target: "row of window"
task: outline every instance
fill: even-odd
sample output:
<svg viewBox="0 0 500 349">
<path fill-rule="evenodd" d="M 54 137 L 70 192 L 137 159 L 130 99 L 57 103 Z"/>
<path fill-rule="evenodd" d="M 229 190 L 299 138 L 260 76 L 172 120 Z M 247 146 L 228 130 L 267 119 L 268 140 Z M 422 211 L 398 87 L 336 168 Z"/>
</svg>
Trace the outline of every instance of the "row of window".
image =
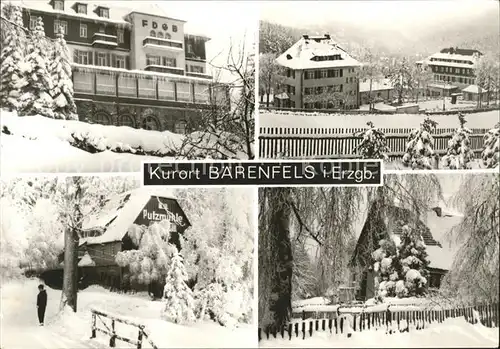
<svg viewBox="0 0 500 349">
<path fill-rule="evenodd" d="M 433 71 L 435 72 L 452 73 L 466 75 L 464 74 L 472 75 L 473 73 L 473 69 L 469 68 L 457 68 L 449 67 L 437 66 Z"/>
<path fill-rule="evenodd" d="M 329 92 L 327 93 L 336 92 L 343 92 L 343 86 L 341 83 L 340 85 L 322 86 L 317 87 L 305 88 L 304 93 L 306 95 L 322 94 L 324 92 Z"/>
<path fill-rule="evenodd" d="M 329 61 L 338 60 L 342 60 L 342 58 L 340 54 L 335 54 L 337 55 L 318 56 L 314 56 L 311 60 L 316 61 Z"/>
<path fill-rule="evenodd" d="M 123 55 L 113 54 L 115 53 L 101 52 L 85 51 L 79 50 L 75 50 L 74 55 L 74 61 L 79 64 L 86 65 L 93 65 L 111 67 L 118 68 L 127 69 L 127 65 L 126 63 L 127 57 Z"/>
<path fill-rule="evenodd" d="M 437 61 L 441 62 L 454 63 L 467 64 L 472 65 L 473 63 L 471 61 L 463 60 L 444 59 L 440 58 L 431 58 L 430 61 Z"/>
<path fill-rule="evenodd" d="M 443 75 L 434 75 L 434 80 L 437 81 L 456 82 L 460 83 L 473 85 L 475 83 L 475 79 L 471 78 L 459 77 Z"/>
<path fill-rule="evenodd" d="M 311 70 L 305 71 L 305 74 L 304 79 L 313 79 L 332 78 L 343 77 L 343 69 L 323 69 L 321 70 Z"/>
<path fill-rule="evenodd" d="M 63 20 L 56 19 L 54 22 L 54 33 L 58 33 L 60 28 L 61 28 L 64 35 L 68 35 L 68 22 Z M 80 23 L 79 34 L 80 38 L 88 38 L 88 28 L 87 24 Z M 116 34 L 118 43 L 124 43 L 124 30 L 118 28 Z M 31 30 L 35 29 L 38 17 L 30 16 L 29 27 Z M 105 34 L 105 27 L 101 26 L 99 29 L 99 33 Z"/>
<path fill-rule="evenodd" d="M 108 8 L 100 6 L 97 9 L 97 14 L 101 17 L 105 18 L 109 18 L 109 8 Z M 87 4 L 81 3 L 77 3 L 76 6 L 75 11 L 80 14 L 87 14 Z M 64 0 L 54 0 L 53 4 L 53 8 L 56 10 L 64 11 Z"/>
<path fill-rule="evenodd" d="M 309 103 L 305 103 L 304 105 L 305 109 L 336 109 L 340 108 L 347 109 L 356 109 L 356 106 L 352 104 L 345 104 L 343 100 L 338 100 L 336 101 L 331 101 L 327 102 L 325 101 L 321 102 Z"/>
<path fill-rule="evenodd" d="M 158 118 L 154 115 L 150 115 L 144 118 L 140 124 L 135 122 L 134 118 L 130 115 L 125 114 L 118 117 L 118 126 L 127 126 L 133 128 L 141 128 L 143 129 L 161 131 L 161 124 Z M 107 114 L 102 112 L 97 114 L 92 118 L 93 123 L 104 125 L 114 125 L 112 118 Z M 174 123 L 174 128 L 173 132 L 180 134 L 184 134 L 187 133 L 187 122 L 183 120 Z"/>
<path fill-rule="evenodd" d="M 146 66 L 153 65 L 169 67 L 177 67 L 175 58 L 158 56 L 154 55 L 146 55 Z"/>
<path fill-rule="evenodd" d="M 193 84 L 187 82 L 163 80 L 155 80 L 151 78 L 145 77 L 140 78 L 132 76 L 119 76 L 116 82 L 116 75 L 108 74 L 97 74 L 78 72 L 74 72 L 73 78 L 74 82 L 74 91 L 80 93 L 106 95 L 112 96 L 164 100 L 185 102 L 208 103 L 210 98 L 210 93 L 208 85 L 197 84 Z"/>
<path fill-rule="evenodd" d="M 156 32 L 153 29 L 152 31 L 151 29 L 149 37 L 154 37 L 162 39 L 171 39 L 171 35 L 168 33 L 164 33 L 160 31 Z M 177 28 L 176 26 L 172 26 L 176 28 L 175 32 L 176 30 L 177 32 Z"/>
<path fill-rule="evenodd" d="M 204 67 L 196 65 L 187 65 L 186 63 L 186 72 L 189 72 L 203 74 L 205 73 Z"/>
</svg>

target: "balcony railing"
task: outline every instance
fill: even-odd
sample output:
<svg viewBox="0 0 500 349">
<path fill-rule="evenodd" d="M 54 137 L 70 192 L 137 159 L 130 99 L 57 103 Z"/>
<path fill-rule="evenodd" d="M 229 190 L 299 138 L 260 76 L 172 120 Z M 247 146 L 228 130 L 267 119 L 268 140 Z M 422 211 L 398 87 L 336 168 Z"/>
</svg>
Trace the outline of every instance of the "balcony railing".
<svg viewBox="0 0 500 349">
<path fill-rule="evenodd" d="M 73 83 L 75 94 L 96 95 L 114 97 L 141 99 L 147 99 L 161 101 L 172 101 L 188 103 L 207 104 L 211 101 L 211 84 L 202 82 L 200 80 L 187 77 L 174 75 L 166 76 L 144 72 L 142 73 L 110 68 L 79 65 L 74 65 L 73 74 Z"/>
<path fill-rule="evenodd" d="M 117 36 L 101 33 L 95 33 L 93 36 L 93 41 L 92 45 L 95 46 L 115 47 L 118 46 L 117 37 Z"/>
<path fill-rule="evenodd" d="M 172 74 L 179 75 L 184 75 L 184 69 L 170 66 L 158 65 L 153 65 L 147 65 L 145 68 L 146 71 L 156 72 Z"/>
<path fill-rule="evenodd" d="M 182 42 L 177 41 L 168 39 L 157 38 L 151 37 L 146 37 L 143 41 L 143 45 L 144 47 L 150 45 L 159 46 L 163 48 L 177 50 L 183 50 L 183 46 Z"/>
<path fill-rule="evenodd" d="M 186 72 L 186 76 L 194 77 L 199 78 L 208 79 L 213 80 L 213 77 L 211 75 L 203 73 L 190 72 Z"/>
</svg>

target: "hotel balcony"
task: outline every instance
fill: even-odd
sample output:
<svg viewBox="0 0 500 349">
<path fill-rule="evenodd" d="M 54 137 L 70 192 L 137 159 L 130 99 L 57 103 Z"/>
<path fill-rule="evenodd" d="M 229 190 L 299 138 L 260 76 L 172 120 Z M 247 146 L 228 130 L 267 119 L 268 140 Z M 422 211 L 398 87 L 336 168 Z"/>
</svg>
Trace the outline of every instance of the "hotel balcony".
<svg viewBox="0 0 500 349">
<path fill-rule="evenodd" d="M 213 76 L 212 76 L 208 74 L 192 72 L 186 72 L 186 76 L 200 78 L 202 79 L 206 79 L 213 80 Z"/>
<path fill-rule="evenodd" d="M 156 104 L 160 105 L 171 106 L 182 104 L 208 105 L 212 98 L 212 81 L 204 81 L 199 78 L 190 77 L 173 73 L 161 73 L 146 71 L 134 71 L 116 68 L 91 66 L 73 64 L 73 81 L 75 97 L 81 99 L 92 99 L 123 103 L 142 104 Z"/>
<path fill-rule="evenodd" d="M 105 34 L 103 33 L 95 33 L 93 36 L 93 41 L 92 46 L 94 47 L 109 48 L 114 48 L 118 46 L 117 37 L 117 36 Z"/>
<path fill-rule="evenodd" d="M 161 73 L 165 73 L 179 75 L 184 75 L 184 69 L 170 66 L 158 65 L 148 65 L 145 67 L 145 71 L 157 72 Z"/>
<path fill-rule="evenodd" d="M 167 39 L 151 37 L 146 37 L 143 41 L 143 47 L 146 48 L 150 47 L 153 48 L 158 48 L 176 52 L 183 51 L 183 43 L 179 41 Z"/>
</svg>

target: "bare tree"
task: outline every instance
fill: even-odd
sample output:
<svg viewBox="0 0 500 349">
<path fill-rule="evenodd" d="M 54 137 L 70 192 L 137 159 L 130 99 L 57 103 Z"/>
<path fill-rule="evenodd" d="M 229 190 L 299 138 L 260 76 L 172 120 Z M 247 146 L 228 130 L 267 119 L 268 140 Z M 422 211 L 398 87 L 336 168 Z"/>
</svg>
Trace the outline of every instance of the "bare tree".
<svg viewBox="0 0 500 349">
<path fill-rule="evenodd" d="M 244 38 L 238 46 L 230 45 L 225 65 L 221 66 L 210 63 L 219 76 L 225 73 L 231 76 L 232 81 L 225 83 L 215 83 L 214 88 L 227 89 L 227 99 L 219 100 L 213 98 L 209 107 L 201 112 L 201 118 L 198 123 L 198 131 L 188 134 L 178 150 L 179 156 L 185 158 L 193 158 L 208 157 L 224 159 L 233 158 L 242 158 L 253 159 L 254 155 L 255 101 L 254 87 L 255 83 L 255 65 L 253 47 L 247 48 Z"/>
<path fill-rule="evenodd" d="M 260 55 L 259 60 L 259 93 L 261 97 L 266 96 L 266 107 L 269 107 L 270 99 L 270 95 L 274 89 L 275 92 L 278 86 L 283 79 L 282 73 L 283 69 L 276 61 L 276 55 L 272 53 L 265 53 Z"/>
</svg>

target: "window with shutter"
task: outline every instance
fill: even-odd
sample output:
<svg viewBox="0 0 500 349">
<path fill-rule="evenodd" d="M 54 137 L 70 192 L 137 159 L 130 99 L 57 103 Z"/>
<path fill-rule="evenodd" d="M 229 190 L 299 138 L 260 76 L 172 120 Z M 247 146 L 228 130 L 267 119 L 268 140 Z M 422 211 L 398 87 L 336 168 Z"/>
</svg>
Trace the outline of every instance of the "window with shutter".
<svg viewBox="0 0 500 349">
<path fill-rule="evenodd" d="M 115 54 L 111 54 L 111 67 L 115 67 L 119 68 L 117 64 L 116 54 L 115 56 Z"/>
</svg>

